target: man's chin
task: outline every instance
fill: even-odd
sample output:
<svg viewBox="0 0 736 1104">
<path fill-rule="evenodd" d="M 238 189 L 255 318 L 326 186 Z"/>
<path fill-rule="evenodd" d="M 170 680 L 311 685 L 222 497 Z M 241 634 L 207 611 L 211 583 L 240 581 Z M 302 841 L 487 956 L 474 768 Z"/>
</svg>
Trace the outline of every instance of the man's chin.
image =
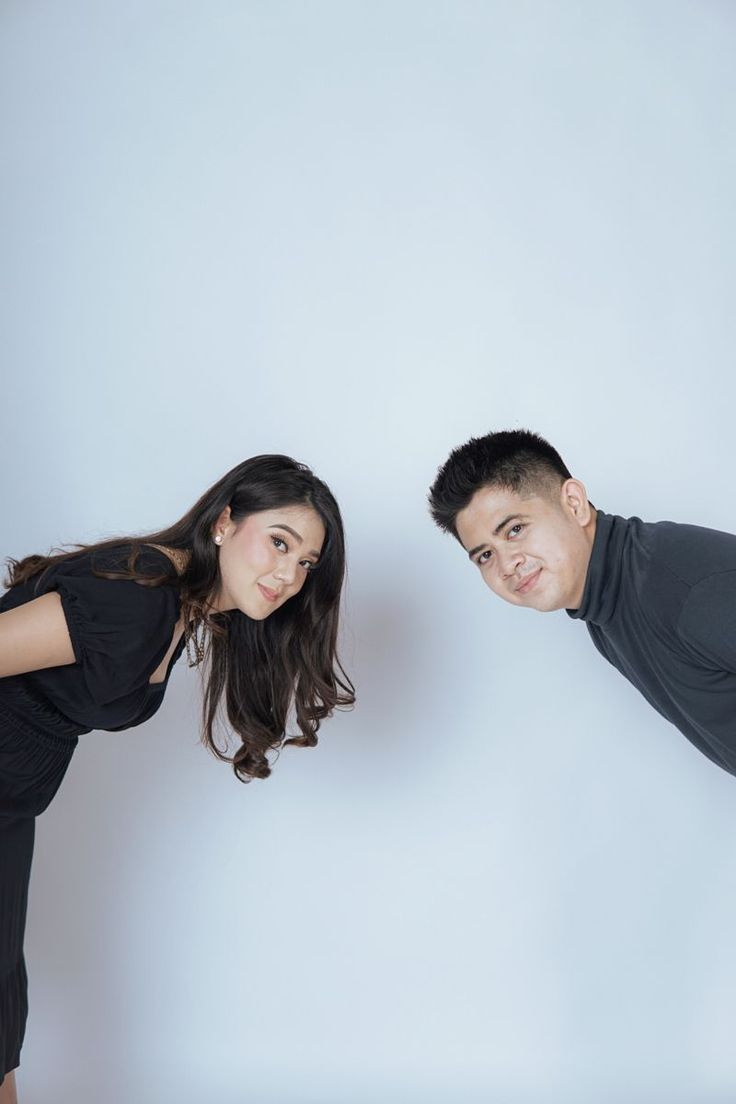
<svg viewBox="0 0 736 1104">
<path fill-rule="evenodd" d="M 537 595 L 530 595 L 526 601 L 521 601 L 514 603 L 524 608 L 531 609 L 537 612 L 544 613 L 558 611 L 565 608 L 565 603 L 556 596 L 544 595 L 541 594 Z"/>
<path fill-rule="evenodd" d="M 564 602 L 556 595 L 550 595 L 544 592 L 541 587 L 538 594 L 535 587 L 528 595 L 506 590 L 494 592 L 508 603 L 516 607 L 530 609 L 539 612 L 553 612 L 565 608 Z"/>
</svg>

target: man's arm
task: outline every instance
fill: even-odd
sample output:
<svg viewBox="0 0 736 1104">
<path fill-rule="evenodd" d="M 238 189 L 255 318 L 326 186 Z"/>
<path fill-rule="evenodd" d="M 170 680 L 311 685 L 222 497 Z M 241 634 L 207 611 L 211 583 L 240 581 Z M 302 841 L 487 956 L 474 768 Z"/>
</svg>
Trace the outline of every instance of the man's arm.
<svg viewBox="0 0 736 1104">
<path fill-rule="evenodd" d="M 683 641 L 709 666 L 736 674 L 736 570 L 721 572 L 710 576 L 693 586 L 682 610 L 678 623 L 678 630 Z"/>
</svg>

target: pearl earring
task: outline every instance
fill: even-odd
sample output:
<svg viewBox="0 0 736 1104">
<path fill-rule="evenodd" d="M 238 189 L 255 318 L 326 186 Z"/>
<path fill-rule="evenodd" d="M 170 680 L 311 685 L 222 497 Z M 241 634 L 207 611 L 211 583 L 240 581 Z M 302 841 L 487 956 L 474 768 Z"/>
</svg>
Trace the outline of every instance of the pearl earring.
<svg viewBox="0 0 736 1104">
<path fill-rule="evenodd" d="M 214 536 L 214 540 L 217 545 L 221 545 L 222 541 L 222 535 L 218 534 Z"/>
</svg>

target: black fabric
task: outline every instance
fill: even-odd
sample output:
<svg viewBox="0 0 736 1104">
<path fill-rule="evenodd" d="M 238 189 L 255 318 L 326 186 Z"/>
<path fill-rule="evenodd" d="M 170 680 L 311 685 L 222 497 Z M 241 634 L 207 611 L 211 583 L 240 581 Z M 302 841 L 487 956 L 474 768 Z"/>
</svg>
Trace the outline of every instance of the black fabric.
<svg viewBox="0 0 736 1104">
<path fill-rule="evenodd" d="M 0 1080 L 19 1065 L 28 1007 L 26 967 L 23 952 L 23 944 L 36 817 L 48 806 L 62 781 L 77 742 L 77 737 L 46 733 L 32 722 L 0 704 Z"/>
<path fill-rule="evenodd" d="M 652 706 L 683 733 L 702 752 L 726 771 L 736 774 L 736 535 L 672 522 L 646 523 L 636 517 L 627 519 L 598 511 L 595 537 L 580 609 L 567 611 L 570 616 L 584 621 L 599 652 L 645 696 Z"/>
<path fill-rule="evenodd" d="M 130 580 L 111 580 L 95 576 L 94 570 L 125 570 L 130 548 L 129 544 L 95 553 L 82 553 L 51 568 L 39 582 L 34 579 L 11 589 L 0 598 L 0 612 L 14 608 L 52 590 L 59 591 L 76 659 L 74 664 L 0 679 L 0 1084 L 5 1074 L 18 1066 L 27 1012 L 27 988 L 23 941 L 36 816 L 45 810 L 62 781 L 80 734 L 95 729 L 119 730 L 137 725 L 148 719 L 161 705 L 170 671 L 184 648 L 183 638 L 174 651 L 164 683 L 151 686 L 148 681 L 168 650 L 179 615 L 179 593 L 176 572 L 167 555 L 152 548 L 144 548 L 136 567 L 149 576 L 167 575 L 169 581 L 153 588 Z"/>
<path fill-rule="evenodd" d="M 79 734 L 94 729 L 116 731 L 137 725 L 150 718 L 160 706 L 167 682 L 151 685 L 148 681 L 168 650 L 179 614 L 179 592 L 176 571 L 168 556 L 151 547 L 143 547 L 136 567 L 140 572 L 153 576 L 167 574 L 171 582 L 152 587 L 130 580 L 112 580 L 94 575 L 95 571 L 125 571 L 130 550 L 128 544 L 92 553 L 84 553 L 52 566 L 39 582 L 35 578 L 8 590 L 0 599 L 0 612 L 19 606 L 49 591 L 59 591 L 77 663 L 0 680 L 0 700 L 8 695 L 52 709 Z M 171 661 L 169 671 L 180 655 L 184 645 L 182 638 Z"/>
</svg>

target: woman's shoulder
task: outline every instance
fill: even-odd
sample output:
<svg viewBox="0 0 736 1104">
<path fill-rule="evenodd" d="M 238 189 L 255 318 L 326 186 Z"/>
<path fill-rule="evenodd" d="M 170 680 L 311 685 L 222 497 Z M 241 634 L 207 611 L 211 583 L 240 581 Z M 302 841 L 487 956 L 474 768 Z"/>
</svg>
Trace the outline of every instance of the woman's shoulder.
<svg viewBox="0 0 736 1104">
<path fill-rule="evenodd" d="M 39 592 L 58 590 L 77 655 L 96 653 L 122 658 L 129 653 L 136 657 L 169 641 L 180 611 L 180 596 L 176 570 L 164 552 L 132 542 L 123 542 L 97 548 L 81 550 L 79 554 L 60 562 L 43 582 Z"/>
<path fill-rule="evenodd" d="M 130 593 L 130 588 L 141 589 L 152 590 L 177 588 L 180 573 L 172 557 L 163 547 L 145 543 L 145 542 L 122 541 L 97 547 L 83 548 L 67 553 L 61 558 L 54 559 L 34 575 L 10 588 L 0 596 L 0 611 L 19 605 L 65 585 L 84 580 L 104 582 L 111 580 L 126 583 L 125 592 Z"/>
<path fill-rule="evenodd" d="M 175 583 L 179 575 L 174 559 L 163 547 L 143 542 L 123 541 L 94 548 L 83 548 L 66 559 L 53 562 L 47 570 L 49 582 L 62 576 L 97 576 L 113 575 L 120 579 L 144 582 L 149 579 L 158 581 Z"/>
<path fill-rule="evenodd" d="M 150 552 L 159 557 L 163 556 L 174 570 L 174 572 L 177 577 L 183 574 L 188 565 L 190 554 L 188 551 L 151 543 L 142 543 L 141 548 L 146 553 Z"/>
</svg>

